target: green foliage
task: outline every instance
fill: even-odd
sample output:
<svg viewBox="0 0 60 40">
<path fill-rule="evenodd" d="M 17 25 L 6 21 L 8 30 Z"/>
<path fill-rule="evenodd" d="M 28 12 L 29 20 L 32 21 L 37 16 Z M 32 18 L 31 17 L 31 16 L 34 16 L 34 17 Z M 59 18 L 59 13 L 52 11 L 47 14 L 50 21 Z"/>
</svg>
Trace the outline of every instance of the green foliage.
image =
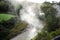
<svg viewBox="0 0 60 40">
<path fill-rule="evenodd" d="M 14 15 L 6 14 L 0 14 L 0 40 L 4 39 L 9 33 L 10 29 L 13 28 L 14 24 L 15 26 L 15 21 L 14 20 L 16 19 Z"/>
<path fill-rule="evenodd" d="M 2 13 L 1 15 L 0 13 L 0 40 L 9 40 L 10 38 L 15 36 L 19 33 L 24 29 L 27 27 L 27 23 L 24 22 L 16 23 L 17 19 L 16 21 L 16 16 L 8 14 L 6 14 Z"/>
<path fill-rule="evenodd" d="M 13 15 L 7 14 L 0 14 L 0 22 L 3 21 L 7 21 L 16 16 Z"/>
<path fill-rule="evenodd" d="M 60 35 L 60 17 L 57 18 L 56 15 L 57 11 L 53 6 L 53 4 L 48 2 L 44 2 L 41 7 L 42 12 L 45 13 L 45 19 L 44 17 L 45 23 L 46 25 L 44 27 L 41 32 L 37 34 L 37 36 L 33 39 L 31 40 L 52 40 L 52 38 L 54 38 L 56 36 Z"/>
<path fill-rule="evenodd" d="M 15 22 L 12 18 L 12 21 L 11 19 L 7 21 L 0 22 L 0 40 L 8 40 L 13 37 L 22 32 L 22 30 L 23 30 L 27 27 L 27 23 L 23 22 L 22 22 L 15 24 Z M 13 23 L 13 21 L 14 21 L 14 22 Z"/>
<path fill-rule="evenodd" d="M 9 9 L 9 3 L 8 2 L 4 0 L 0 0 L 0 12 L 7 12 Z"/>
<path fill-rule="evenodd" d="M 41 10 L 45 13 L 46 17 L 47 15 L 51 15 L 54 16 L 57 12 L 58 11 L 54 8 L 53 7 L 52 3 L 46 2 L 44 2 L 41 7 Z"/>
<path fill-rule="evenodd" d="M 45 1 L 41 7 L 42 12 L 46 13 L 45 14 L 45 21 L 46 25 L 45 26 L 47 31 L 50 32 L 56 30 L 57 27 L 58 29 L 58 21 L 56 17 L 57 10 L 53 7 L 52 3 L 46 2 Z"/>
<path fill-rule="evenodd" d="M 57 31 L 53 31 L 49 33 L 44 30 L 39 33 L 38 34 L 34 39 L 31 40 L 51 40 L 55 37 L 59 35 L 60 35 L 60 28 L 59 28 L 57 29 L 55 30 Z"/>
<path fill-rule="evenodd" d="M 21 32 L 21 31 L 27 27 L 27 23 L 23 22 L 21 22 L 17 24 L 17 22 L 18 18 L 15 16 L 8 13 L 9 10 L 10 12 L 10 7 L 14 8 L 12 7 L 10 2 L 7 1 L 9 0 L 5 1 L 7 0 L 0 0 L 0 40 L 10 40 L 8 39 L 16 35 Z M 22 7 L 23 6 L 18 6 L 20 7 L 16 10 L 17 12 L 17 16 L 18 14 L 20 18 L 20 13 L 19 15 L 20 10 Z M 12 11 L 12 10 L 11 9 L 11 11 Z"/>
<path fill-rule="evenodd" d="M 27 27 L 27 23 L 25 22 L 21 22 L 17 24 L 16 23 L 15 27 L 12 28 L 9 32 L 8 36 L 6 36 L 4 40 L 7 40 L 13 37 L 22 32 L 22 30 L 23 30 Z"/>
<path fill-rule="evenodd" d="M 37 36 L 33 39 L 31 40 L 45 40 L 47 38 L 48 34 L 44 29 L 42 32 L 41 30 L 41 32 L 37 34 Z"/>
<path fill-rule="evenodd" d="M 45 15 L 40 15 L 38 18 L 43 21 L 45 21 Z"/>
<path fill-rule="evenodd" d="M 0 22 L 0 40 L 4 39 L 9 33 L 9 31 L 12 27 L 13 29 L 13 27 L 15 23 L 14 24 L 12 20 L 7 20 L 9 21 L 4 21 Z M 12 23 L 11 24 L 11 22 L 12 22 Z"/>
<path fill-rule="evenodd" d="M 49 36 L 50 36 L 51 39 L 59 35 L 60 35 L 60 28 L 59 28 L 55 31 L 50 32 Z"/>
</svg>

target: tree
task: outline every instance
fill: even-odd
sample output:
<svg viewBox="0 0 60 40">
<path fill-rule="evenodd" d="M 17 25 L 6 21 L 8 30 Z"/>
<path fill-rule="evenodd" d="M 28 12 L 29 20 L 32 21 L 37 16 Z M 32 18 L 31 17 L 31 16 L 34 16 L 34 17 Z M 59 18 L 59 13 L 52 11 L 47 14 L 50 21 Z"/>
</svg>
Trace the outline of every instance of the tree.
<svg viewBox="0 0 60 40">
<path fill-rule="evenodd" d="M 56 30 L 58 27 L 58 21 L 56 17 L 57 10 L 53 7 L 52 3 L 46 2 L 45 1 L 41 7 L 42 12 L 46 13 L 45 14 L 45 21 L 46 25 L 45 26 L 47 31 L 50 32 Z"/>
<path fill-rule="evenodd" d="M 45 2 L 44 2 L 41 7 L 41 11 L 46 14 L 43 16 L 45 16 L 43 22 L 45 19 L 45 24 L 46 24 L 40 33 L 38 33 L 36 37 L 33 39 L 31 40 L 52 40 L 55 36 L 60 35 L 60 31 L 59 33 L 60 29 L 60 17 L 56 17 L 57 10 L 53 7 L 54 4 L 53 3 Z"/>
<path fill-rule="evenodd" d="M 9 2 L 8 2 L 4 0 L 0 0 L 0 13 L 3 12 L 7 12 L 9 9 Z"/>
</svg>

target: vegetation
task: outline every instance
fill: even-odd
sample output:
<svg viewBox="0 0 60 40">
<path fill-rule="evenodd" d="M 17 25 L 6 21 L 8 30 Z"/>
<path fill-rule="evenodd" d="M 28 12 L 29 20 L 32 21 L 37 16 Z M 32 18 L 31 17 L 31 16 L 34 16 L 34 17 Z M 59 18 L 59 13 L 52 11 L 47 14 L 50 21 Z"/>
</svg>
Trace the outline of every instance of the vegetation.
<svg viewBox="0 0 60 40">
<path fill-rule="evenodd" d="M 2 30 L 0 31 L 0 40 L 7 40 L 10 39 L 12 37 L 16 36 L 17 34 L 21 33 L 22 30 L 24 30 L 27 27 L 27 23 L 23 22 L 18 23 L 15 25 L 12 21 L 11 22 L 8 21 L 8 23 L 6 24 L 7 21 L 6 22 L 4 22 L 5 24 L 2 23 L 2 24 L 0 24 L 0 30 Z M 12 23 L 11 22 L 12 22 Z M 7 25 L 8 24 L 8 25 Z"/>
<path fill-rule="evenodd" d="M 4 36 L 5 38 L 8 34 L 10 29 L 13 28 L 14 25 L 13 20 L 9 19 L 11 20 L 5 21 L 0 22 L 0 40 L 4 39 Z"/>
<path fill-rule="evenodd" d="M 55 37 L 59 35 L 60 35 L 60 28 L 55 31 L 53 31 L 49 33 L 45 31 L 42 31 L 41 33 L 37 33 L 39 34 L 33 39 L 31 40 L 51 40 Z"/>
<path fill-rule="evenodd" d="M 3 21 L 7 21 L 14 17 L 15 17 L 15 16 L 8 14 L 0 14 L 0 22 Z"/>
<path fill-rule="evenodd" d="M 46 29 L 48 32 L 56 30 L 56 29 L 58 26 L 58 19 L 56 17 L 57 10 L 54 8 L 53 9 L 53 5 L 51 3 L 47 2 L 43 3 L 43 5 L 41 6 L 41 10 L 45 13 L 45 20 L 46 26 L 45 24 Z"/>
<path fill-rule="evenodd" d="M 13 15 L 9 14 L 8 15 L 9 8 L 11 4 L 8 2 L 4 0 L 0 0 L 0 40 L 8 40 L 13 37 L 22 32 L 22 30 L 24 30 L 27 26 L 28 24 L 26 22 L 22 22 L 20 19 L 19 23 L 15 22 L 19 20 L 17 19 L 20 18 L 19 11 L 20 13 L 20 9 L 22 9 L 22 8 L 21 4 L 17 9 L 16 12 L 17 10 L 17 14 L 19 17 L 18 18 Z M 43 19 L 41 20 L 45 22 L 45 25 L 41 32 L 37 34 L 37 36 L 33 39 L 30 40 L 50 40 L 56 36 L 60 35 L 60 17 L 56 17 L 57 10 L 52 6 L 56 3 L 44 2 L 41 6 L 41 10 L 44 14 L 45 12 L 45 17 L 44 15 L 39 17 L 41 18 L 39 19 Z M 60 5 L 60 3 L 57 4 Z"/>
<path fill-rule="evenodd" d="M 22 32 L 22 30 L 23 30 L 27 27 L 27 23 L 23 22 L 19 22 L 21 23 L 17 23 L 15 26 L 14 28 L 13 26 L 13 28 L 9 30 L 9 34 L 5 37 L 6 38 L 2 40 L 8 40 L 13 37 Z"/>
<path fill-rule="evenodd" d="M 9 5 L 10 3 L 4 0 L 0 0 L 0 13 L 3 12 L 8 12 L 9 8 Z"/>
<path fill-rule="evenodd" d="M 0 0 L 0 40 L 8 40 L 13 37 L 20 33 L 21 33 L 21 31 L 25 29 L 27 27 L 27 23 L 25 22 L 19 21 L 19 23 L 17 23 L 18 19 L 15 15 L 12 15 L 7 12 L 10 10 L 10 5 L 11 5 L 8 1 L 2 0 Z M 23 7 L 18 6 L 20 7 L 15 11 L 17 11 L 17 15 L 19 15 L 19 10 Z"/>
<path fill-rule="evenodd" d="M 59 33 L 60 29 L 60 18 L 58 17 L 56 17 L 57 10 L 53 7 L 53 3 L 48 2 L 44 2 L 41 7 L 42 12 L 45 13 L 45 17 L 44 20 L 46 25 L 44 27 L 40 33 L 38 33 L 38 35 L 34 38 L 31 40 L 52 40 L 52 38 L 54 38 L 56 36 L 60 35 L 60 31 Z"/>
</svg>

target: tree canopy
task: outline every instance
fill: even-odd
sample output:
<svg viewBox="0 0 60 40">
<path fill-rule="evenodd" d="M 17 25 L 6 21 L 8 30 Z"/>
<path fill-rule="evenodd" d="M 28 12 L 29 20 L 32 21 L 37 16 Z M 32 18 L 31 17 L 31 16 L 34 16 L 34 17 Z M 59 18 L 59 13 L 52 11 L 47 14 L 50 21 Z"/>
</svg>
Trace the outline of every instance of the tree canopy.
<svg viewBox="0 0 60 40">
<path fill-rule="evenodd" d="M 4 0 L 0 0 L 0 13 L 3 12 L 8 12 L 9 8 L 9 5 L 10 3 Z"/>
<path fill-rule="evenodd" d="M 48 2 L 44 2 L 41 7 L 41 11 L 46 15 L 44 17 L 45 25 L 41 32 L 37 34 L 37 36 L 33 39 L 31 40 L 51 40 L 56 36 L 60 35 L 60 31 L 59 33 L 60 29 L 60 17 L 56 17 L 57 11 L 53 6 L 53 3 Z"/>
<path fill-rule="evenodd" d="M 45 14 L 45 21 L 46 25 L 45 26 L 47 29 L 47 31 L 52 31 L 56 30 L 57 27 L 58 29 L 58 19 L 56 17 L 57 10 L 53 7 L 52 3 L 46 2 L 45 1 L 41 7 L 42 12 L 46 13 Z"/>
</svg>

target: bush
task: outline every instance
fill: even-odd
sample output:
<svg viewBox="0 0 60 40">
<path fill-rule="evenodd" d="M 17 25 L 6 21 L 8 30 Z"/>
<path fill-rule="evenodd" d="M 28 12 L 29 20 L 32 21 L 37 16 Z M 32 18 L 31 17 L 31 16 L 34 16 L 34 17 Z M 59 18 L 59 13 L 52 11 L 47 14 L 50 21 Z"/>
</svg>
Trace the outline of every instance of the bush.
<svg viewBox="0 0 60 40">
<path fill-rule="evenodd" d="M 16 36 L 16 35 L 21 33 L 23 29 L 24 30 L 27 26 L 27 23 L 23 22 L 19 22 L 21 23 L 17 23 L 15 26 L 14 28 L 13 26 L 13 28 L 9 30 L 9 32 L 8 36 L 5 37 L 4 40 L 7 40 L 11 38 Z"/>
<path fill-rule="evenodd" d="M 31 40 L 51 40 L 55 37 L 59 35 L 60 35 L 60 28 L 55 31 L 53 31 L 49 33 L 44 30 L 43 32 L 42 30 L 40 34 L 39 32 L 36 37 Z"/>
<path fill-rule="evenodd" d="M 0 40 L 4 39 L 9 33 L 10 29 L 14 27 L 15 25 L 15 21 L 14 20 L 16 19 L 15 16 L 7 14 L 0 14 Z"/>
</svg>

